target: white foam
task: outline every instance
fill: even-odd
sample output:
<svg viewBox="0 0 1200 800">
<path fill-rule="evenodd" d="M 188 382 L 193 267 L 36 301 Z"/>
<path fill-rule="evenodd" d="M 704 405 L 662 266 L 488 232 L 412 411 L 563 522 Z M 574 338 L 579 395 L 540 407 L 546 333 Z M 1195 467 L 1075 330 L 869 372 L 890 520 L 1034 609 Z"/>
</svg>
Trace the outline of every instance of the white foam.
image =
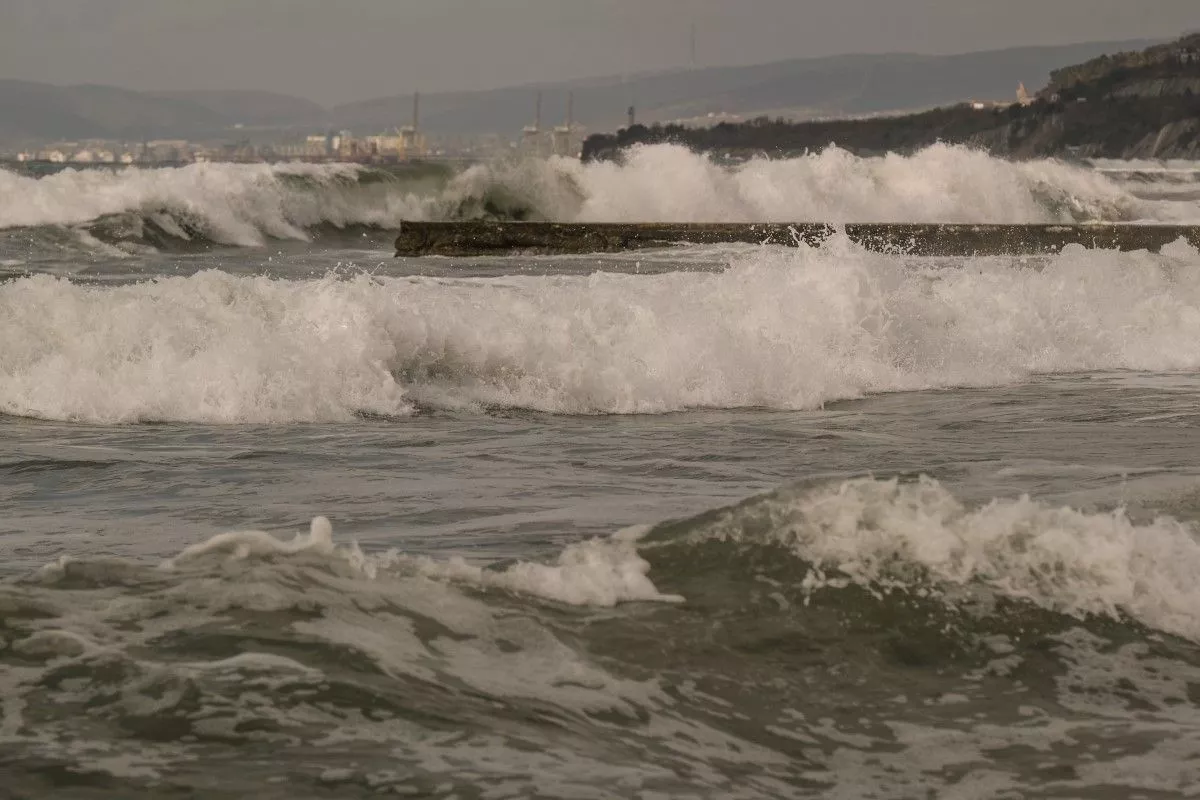
<svg viewBox="0 0 1200 800">
<path fill-rule="evenodd" d="M 297 534 L 291 541 L 283 541 L 266 532 L 256 530 L 227 532 L 219 534 L 204 542 L 187 548 L 174 558 L 164 563 L 164 567 L 169 569 L 196 559 L 217 554 L 224 554 L 230 559 L 243 560 L 253 557 L 262 557 L 280 555 L 292 555 L 305 552 L 328 556 L 334 552 L 331 522 L 325 517 L 317 517 L 312 520 L 308 534 Z"/>
<path fill-rule="evenodd" d="M 1100 172 L 1131 173 L 1200 174 L 1200 161 L 1193 160 L 1177 159 L 1154 160 L 1150 159 L 1090 159 L 1088 163 Z"/>
<path fill-rule="evenodd" d="M 980 508 L 967 508 L 934 479 L 922 478 L 917 483 L 862 479 L 800 493 L 783 493 L 746 512 L 735 508 L 692 535 L 696 541 L 714 538 L 744 542 L 749 536 L 741 514 L 746 513 L 769 519 L 767 540 L 782 543 L 815 566 L 802 582 L 811 590 L 845 584 L 914 586 L 920 569 L 937 584 L 957 586 L 975 584 L 1064 613 L 1128 616 L 1151 627 L 1200 641 L 1200 587 L 1194 577 L 1200 573 L 1200 532 L 1193 526 L 1165 516 L 1145 525 L 1132 522 L 1122 510 L 1096 514 L 1046 505 L 1029 498 L 998 499 Z"/>
<path fill-rule="evenodd" d="M 648 576 L 651 565 L 638 554 L 635 544 L 638 536 L 625 532 L 608 539 L 595 539 L 567 546 L 554 564 L 520 562 L 502 570 L 493 571 L 469 564 L 458 557 L 444 563 L 424 558 L 416 562 L 421 573 L 429 576 L 463 580 L 482 587 L 502 589 L 539 597 L 571 605 L 609 607 L 625 602 L 683 602 L 683 596 L 661 594 Z M 392 563 L 407 561 L 405 556 L 392 555 Z"/>
<path fill-rule="evenodd" d="M 1088 251 L 1078 247 L 1025 268 L 1010 258 L 916 267 L 896 258 L 861 252 L 842 240 L 819 250 L 762 249 L 749 252 L 723 274 L 549 276 L 475 280 L 353 278 L 292 281 L 233 276 L 215 271 L 121 287 L 83 286 L 42 275 L 0 283 L 0 412 L 54 419 L 114 422 L 157 420 L 241 423 L 348 420 L 356 412 L 400 416 L 417 403 L 454 410 L 496 405 L 560 413 L 657 413 L 697 407 L 813 408 L 832 400 L 878 392 L 1017 383 L 1033 374 L 1116 369 L 1163 371 L 1200 369 L 1200 252 L 1178 243 L 1160 255 Z"/>
</svg>

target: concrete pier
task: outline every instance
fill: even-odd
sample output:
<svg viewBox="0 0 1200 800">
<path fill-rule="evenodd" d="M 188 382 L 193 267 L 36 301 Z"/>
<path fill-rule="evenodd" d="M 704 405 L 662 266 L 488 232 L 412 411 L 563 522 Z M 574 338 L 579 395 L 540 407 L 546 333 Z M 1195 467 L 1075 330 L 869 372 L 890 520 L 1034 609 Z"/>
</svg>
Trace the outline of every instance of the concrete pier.
<svg viewBox="0 0 1200 800">
<path fill-rule="evenodd" d="M 575 254 L 657 248 L 680 244 L 748 243 L 790 246 L 819 245 L 835 232 L 835 227 L 824 223 L 558 223 L 469 221 L 465 222 L 403 222 L 396 243 L 396 256 L 442 255 L 459 257 L 521 253 L 544 254 Z M 851 240 L 869 250 L 925 256 L 1031 255 L 1056 253 L 1072 243 L 1089 248 L 1154 251 L 1181 238 L 1200 247 L 1200 225 L 1080 224 L 949 224 L 857 223 L 842 228 Z"/>
</svg>

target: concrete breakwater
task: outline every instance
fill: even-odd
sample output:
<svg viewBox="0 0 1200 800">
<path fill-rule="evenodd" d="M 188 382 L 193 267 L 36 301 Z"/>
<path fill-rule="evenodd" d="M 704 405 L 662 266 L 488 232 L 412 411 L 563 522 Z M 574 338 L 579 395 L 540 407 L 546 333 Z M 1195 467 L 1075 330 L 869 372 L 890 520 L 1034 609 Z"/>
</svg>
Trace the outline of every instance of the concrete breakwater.
<svg viewBox="0 0 1200 800">
<path fill-rule="evenodd" d="M 1078 224 L 957 224 L 855 223 L 837 227 L 824 223 L 560 223 L 468 221 L 462 222 L 403 222 L 396 243 L 396 256 L 476 256 L 518 253 L 547 254 L 576 254 L 658 248 L 679 244 L 708 244 L 733 243 L 818 246 L 840 230 L 854 243 L 873 251 L 925 256 L 1033 255 L 1057 253 L 1072 243 L 1091 248 L 1121 250 L 1156 250 L 1181 238 L 1200 247 L 1200 225 Z"/>
</svg>

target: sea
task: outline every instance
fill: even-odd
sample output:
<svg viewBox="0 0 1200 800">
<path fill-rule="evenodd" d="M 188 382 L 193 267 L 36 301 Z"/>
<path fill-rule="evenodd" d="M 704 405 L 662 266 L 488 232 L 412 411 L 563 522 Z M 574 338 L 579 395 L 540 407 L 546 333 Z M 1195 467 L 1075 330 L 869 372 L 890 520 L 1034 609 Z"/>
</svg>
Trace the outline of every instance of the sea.
<svg viewBox="0 0 1200 800">
<path fill-rule="evenodd" d="M 941 144 L 908 156 L 858 157 L 835 147 L 795 159 L 724 164 L 670 145 L 633 149 L 621 162 L 499 161 L 457 167 L 198 164 L 175 168 L 0 170 L 0 798 L 630 798 L 1007 798 L 1156 799 L 1200 796 L 1200 251 L 1182 239 L 1154 253 L 1069 248 L 1048 257 L 929 258 L 864 251 L 840 235 L 818 247 L 698 246 L 598 255 L 394 259 L 390 241 L 403 220 L 1085 222 L 1200 223 L 1200 163 L 1012 161 Z"/>
</svg>

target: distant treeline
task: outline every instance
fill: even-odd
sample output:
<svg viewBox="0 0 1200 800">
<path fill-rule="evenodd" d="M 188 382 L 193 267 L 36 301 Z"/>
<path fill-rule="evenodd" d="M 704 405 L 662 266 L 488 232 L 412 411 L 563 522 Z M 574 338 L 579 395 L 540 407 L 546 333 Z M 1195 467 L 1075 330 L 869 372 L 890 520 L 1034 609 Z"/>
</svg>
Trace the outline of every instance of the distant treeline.
<svg viewBox="0 0 1200 800">
<path fill-rule="evenodd" d="M 1055 73 L 1055 80 L 1030 104 L 978 108 L 965 104 L 903 116 L 799 123 L 763 117 L 741 124 L 722 123 L 710 128 L 690 128 L 679 125 L 636 125 L 613 134 L 596 134 L 584 141 L 583 159 L 612 159 L 622 150 L 636 144 L 676 143 L 700 151 L 741 159 L 754 156 L 788 157 L 835 145 L 859 154 L 909 153 L 938 142 L 975 146 L 997 154 L 1019 157 L 1064 156 L 1093 157 L 1200 157 L 1200 56 L 1188 40 L 1141 54 L 1103 59 Z"/>
</svg>

